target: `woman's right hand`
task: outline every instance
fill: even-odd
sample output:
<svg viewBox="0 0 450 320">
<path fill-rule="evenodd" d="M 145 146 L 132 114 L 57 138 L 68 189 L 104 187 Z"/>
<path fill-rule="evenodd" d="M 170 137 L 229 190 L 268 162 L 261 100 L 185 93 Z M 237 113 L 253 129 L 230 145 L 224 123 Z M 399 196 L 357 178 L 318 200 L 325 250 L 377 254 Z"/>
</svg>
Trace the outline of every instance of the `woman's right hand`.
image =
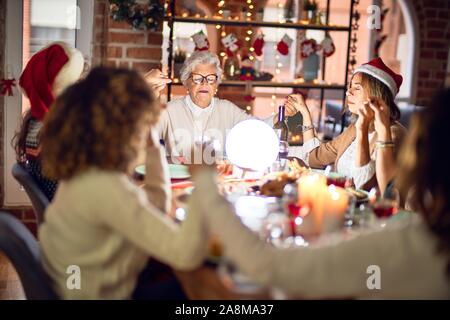
<svg viewBox="0 0 450 320">
<path fill-rule="evenodd" d="M 166 86 L 169 83 L 171 83 L 171 79 L 167 78 L 167 76 L 162 73 L 161 70 L 157 69 L 152 69 L 143 76 L 157 97 L 159 97 L 161 92 Z"/>
<path fill-rule="evenodd" d="M 311 118 L 309 111 L 309 110 L 302 95 L 298 94 L 292 94 L 287 97 L 287 99 L 285 105 L 288 108 L 293 108 L 302 114 L 303 118 L 309 117 L 307 118 Z"/>
<path fill-rule="evenodd" d="M 363 106 L 361 106 L 357 112 L 358 118 L 355 124 L 357 130 L 367 132 L 369 128 L 370 123 L 374 120 L 374 113 L 371 109 L 368 103 L 364 103 Z"/>
</svg>

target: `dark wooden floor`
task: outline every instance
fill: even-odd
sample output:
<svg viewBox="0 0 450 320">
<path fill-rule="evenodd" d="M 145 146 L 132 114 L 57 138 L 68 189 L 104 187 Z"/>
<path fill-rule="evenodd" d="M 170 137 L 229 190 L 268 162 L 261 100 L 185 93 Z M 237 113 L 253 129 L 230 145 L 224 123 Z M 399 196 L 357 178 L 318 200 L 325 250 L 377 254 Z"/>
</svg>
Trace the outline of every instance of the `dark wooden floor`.
<svg viewBox="0 0 450 320">
<path fill-rule="evenodd" d="M 25 299 L 25 297 L 18 275 L 13 267 L 10 262 L 2 252 L 0 252 L 0 300 L 21 300 Z"/>
</svg>

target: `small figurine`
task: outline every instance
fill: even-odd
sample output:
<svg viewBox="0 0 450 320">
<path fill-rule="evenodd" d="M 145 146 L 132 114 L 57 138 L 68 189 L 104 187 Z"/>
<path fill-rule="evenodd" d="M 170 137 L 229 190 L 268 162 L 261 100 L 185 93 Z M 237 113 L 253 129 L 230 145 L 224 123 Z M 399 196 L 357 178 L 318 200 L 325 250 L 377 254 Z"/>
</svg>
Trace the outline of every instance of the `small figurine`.
<svg viewBox="0 0 450 320">
<path fill-rule="evenodd" d="M 255 79 L 255 71 L 252 60 L 251 60 L 249 55 L 244 55 L 242 58 L 241 62 L 241 66 L 239 79 L 242 81 L 250 81 Z"/>
</svg>

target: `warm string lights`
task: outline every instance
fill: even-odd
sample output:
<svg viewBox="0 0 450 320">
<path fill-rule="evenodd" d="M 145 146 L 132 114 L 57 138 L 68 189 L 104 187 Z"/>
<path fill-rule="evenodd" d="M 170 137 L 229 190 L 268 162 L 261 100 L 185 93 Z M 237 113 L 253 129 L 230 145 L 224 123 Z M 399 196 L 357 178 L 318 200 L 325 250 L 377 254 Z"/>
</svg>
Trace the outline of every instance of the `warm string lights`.
<svg viewBox="0 0 450 320">
<path fill-rule="evenodd" d="M 348 73 L 350 75 L 354 73 L 355 67 L 357 63 L 356 57 L 357 47 L 356 45 L 357 41 L 357 34 L 359 27 L 360 14 L 357 8 L 358 4 L 359 4 L 359 0 L 352 0 L 354 5 L 353 8 L 353 12 L 351 13 L 353 16 L 353 23 L 351 27 L 353 33 L 350 40 L 350 56 L 349 60 Z"/>
<path fill-rule="evenodd" d="M 277 45 L 275 45 L 274 48 L 276 53 L 275 58 L 275 74 L 278 75 L 281 73 L 281 69 L 283 66 L 281 62 L 280 61 L 280 56 L 277 50 Z M 279 23 L 283 23 L 284 21 L 284 14 L 283 16 L 284 9 L 283 2 L 282 4 L 280 0 L 277 5 L 278 9 L 278 17 Z M 277 32 L 277 38 L 280 38 L 280 31 L 281 31 L 278 27 Z"/>
<path fill-rule="evenodd" d="M 226 18 L 227 14 L 225 13 L 224 15 L 224 9 L 226 9 L 226 4 L 225 0 L 219 0 L 217 5 L 218 9 L 217 14 L 218 12 L 219 17 Z M 216 27 L 217 30 L 221 30 L 221 31 L 220 35 L 223 39 L 226 35 L 225 29 L 223 25 L 217 24 Z M 221 53 L 220 51 L 220 55 L 222 58 L 225 57 L 226 53 L 222 51 Z"/>
<path fill-rule="evenodd" d="M 283 65 L 280 61 L 280 55 L 277 48 L 277 46 L 275 43 L 274 47 L 275 53 L 275 76 L 274 80 L 279 81 L 278 77 L 281 73 L 281 69 Z M 280 1 L 279 0 L 277 5 L 278 11 L 278 22 L 280 23 L 284 23 L 284 4 Z M 275 94 L 272 95 L 271 108 L 272 106 L 272 115 L 275 115 L 277 111 L 277 100 L 278 88 L 275 88 Z M 280 28 L 277 28 L 277 38 L 280 38 L 281 30 Z"/>
<path fill-rule="evenodd" d="M 247 17 L 246 16 L 247 21 L 250 21 L 252 18 L 254 14 L 254 5 L 252 0 L 246 0 L 248 8 L 246 15 Z M 246 32 L 245 42 L 250 42 L 252 39 L 253 31 L 250 27 Z M 250 50 L 249 58 L 252 62 L 254 60 L 254 56 L 251 54 L 255 51 L 254 50 L 253 46 L 249 45 L 249 52 Z"/>
</svg>

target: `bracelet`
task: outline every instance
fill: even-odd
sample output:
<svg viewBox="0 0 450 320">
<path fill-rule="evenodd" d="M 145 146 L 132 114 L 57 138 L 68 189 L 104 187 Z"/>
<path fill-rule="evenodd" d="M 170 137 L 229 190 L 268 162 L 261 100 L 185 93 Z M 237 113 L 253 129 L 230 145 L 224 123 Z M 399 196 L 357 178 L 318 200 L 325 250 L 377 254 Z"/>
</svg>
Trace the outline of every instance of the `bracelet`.
<svg viewBox="0 0 450 320">
<path fill-rule="evenodd" d="M 393 141 L 376 141 L 376 147 L 379 148 L 384 148 L 393 147 L 391 148 L 395 147 L 395 145 Z"/>
<path fill-rule="evenodd" d="M 300 128 L 301 126 L 301 131 L 304 132 L 311 130 L 315 128 L 314 125 L 307 126 L 301 125 Z"/>
</svg>

